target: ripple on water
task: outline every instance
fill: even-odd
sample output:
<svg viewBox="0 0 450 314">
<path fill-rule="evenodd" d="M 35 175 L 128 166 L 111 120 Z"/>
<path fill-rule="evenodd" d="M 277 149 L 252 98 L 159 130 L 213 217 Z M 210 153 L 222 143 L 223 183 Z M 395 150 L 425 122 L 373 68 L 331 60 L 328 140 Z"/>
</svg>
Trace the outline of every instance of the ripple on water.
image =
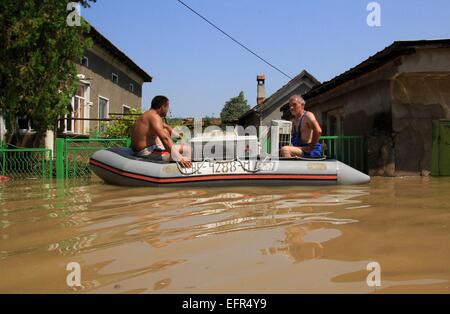
<svg viewBox="0 0 450 314">
<path fill-rule="evenodd" d="M 369 204 L 364 203 L 364 197 L 369 194 L 366 188 L 356 189 L 329 187 L 310 188 L 306 187 L 276 188 L 225 188 L 221 189 L 123 188 L 100 184 L 96 182 L 82 185 L 49 183 L 43 184 L 25 182 L 23 187 L 19 184 L 6 184 L 0 188 L 1 214 L 0 226 L 1 244 L 0 258 L 5 264 L 39 257 L 40 264 L 47 260 L 52 263 L 80 258 L 89 262 L 89 278 L 84 281 L 80 291 L 90 291 L 110 284 L 114 290 L 128 290 L 119 281 L 162 271 L 190 262 L 188 258 L 149 260 L 141 259 L 136 265 L 127 270 L 116 270 L 112 258 L 102 255 L 108 252 L 119 252 L 117 256 L 127 255 L 134 256 L 130 248 L 137 243 L 145 244 L 141 249 L 151 252 L 157 259 L 162 250 L 170 250 L 180 244 L 207 239 L 218 241 L 228 236 L 246 232 L 264 233 L 271 237 L 273 231 L 283 230 L 284 235 L 279 246 L 260 244 L 256 251 L 263 255 L 284 254 L 292 261 L 297 263 L 306 259 L 319 258 L 324 255 L 322 244 L 340 237 L 342 232 L 337 226 L 357 223 L 358 219 L 347 215 L 345 211 L 369 208 Z M 164 291 L 174 285 L 173 278 L 162 276 L 152 283 L 152 289 Z M 185 285 L 192 288 L 197 285 Z"/>
<path fill-rule="evenodd" d="M 15 255 L 28 254 L 37 250 L 57 251 L 61 254 L 77 254 L 87 250 L 117 245 L 139 240 L 170 244 L 175 242 L 233 232 L 275 228 L 281 226 L 308 223 L 316 223 L 334 225 L 356 223 L 355 219 L 339 218 L 338 211 L 349 207 L 368 206 L 361 203 L 360 197 L 368 193 L 364 191 L 353 189 L 271 189 L 269 195 L 267 189 L 244 189 L 247 191 L 225 191 L 218 189 L 123 189 L 99 184 L 76 186 L 55 184 L 35 185 L 28 186 L 26 181 L 25 186 L 4 186 L 1 193 L 3 218 L 0 224 L 3 236 L 9 239 L 7 249 L 2 251 L 1 259 Z M 40 236 L 33 238 L 23 237 L 19 239 L 13 235 L 31 232 Z"/>
</svg>

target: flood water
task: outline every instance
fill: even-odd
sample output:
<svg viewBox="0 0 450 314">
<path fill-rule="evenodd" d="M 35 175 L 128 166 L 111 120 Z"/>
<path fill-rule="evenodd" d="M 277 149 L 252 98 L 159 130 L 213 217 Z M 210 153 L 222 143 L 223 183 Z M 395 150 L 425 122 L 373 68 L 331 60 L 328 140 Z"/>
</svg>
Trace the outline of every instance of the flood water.
<svg viewBox="0 0 450 314">
<path fill-rule="evenodd" d="M 97 179 L 64 183 L 25 180 L 0 183 L 0 292 L 21 293 L 294 293 L 335 293 L 450 292 L 450 178 L 375 178 L 366 186 L 320 187 L 279 187 L 263 188 L 247 187 L 213 188 L 126 188 L 107 185 Z M 78 262 L 81 268 L 81 287 L 69 287 L 65 281 L 70 272 L 66 268 L 70 262 Z M 370 272 L 365 268 L 373 260 L 380 265 L 381 287 L 369 287 L 366 280 Z"/>
</svg>

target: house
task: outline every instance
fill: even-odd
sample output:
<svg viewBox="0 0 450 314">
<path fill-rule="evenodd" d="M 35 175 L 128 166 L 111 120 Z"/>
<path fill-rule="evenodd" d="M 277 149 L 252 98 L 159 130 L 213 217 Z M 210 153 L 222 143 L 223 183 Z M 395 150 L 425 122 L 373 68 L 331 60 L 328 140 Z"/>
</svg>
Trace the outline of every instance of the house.
<svg viewBox="0 0 450 314">
<path fill-rule="evenodd" d="M 303 95 L 314 87 L 321 83 L 313 76 L 305 70 L 304 70 L 294 78 L 268 98 L 265 99 L 265 75 L 258 75 L 257 78 L 258 85 L 257 86 L 258 93 L 257 100 L 257 105 L 242 115 L 239 119 L 239 124 L 245 128 L 252 125 L 257 127 L 261 125 L 270 126 L 272 120 L 277 120 L 285 118 L 284 113 L 281 109 L 284 105 L 288 103 L 290 97 L 295 94 Z"/>
<path fill-rule="evenodd" d="M 433 168 L 440 173 L 450 175 L 450 149 L 443 144 L 450 143 L 449 123 L 444 119 L 450 119 L 450 39 L 443 40 L 398 41 L 353 68 L 334 78 L 315 87 L 304 95 L 307 109 L 315 113 L 326 135 L 363 135 L 367 137 L 369 175 L 399 176 L 406 175 L 428 175 Z"/>
<path fill-rule="evenodd" d="M 91 132 L 99 130 L 102 126 L 98 119 L 117 118 L 117 114 L 127 113 L 131 108 L 142 109 L 142 88 L 144 83 L 152 81 L 152 77 L 148 74 L 97 30 L 91 25 L 90 35 L 94 43 L 93 47 L 86 51 L 76 67 L 81 84 L 68 105 L 69 114 L 64 116 L 57 124 L 58 128 L 57 136 L 88 136 Z M 16 118 L 19 129 L 20 138 L 17 142 L 17 145 L 25 147 L 32 145 L 35 135 L 32 121 L 26 116 Z M 48 131 L 44 141 L 47 148 L 54 149 L 54 131 Z M 8 124 L 0 115 L 0 141 L 4 140 Z M 44 144 L 39 142 L 39 146 Z"/>
<path fill-rule="evenodd" d="M 131 108 L 142 109 L 142 87 L 144 83 L 152 81 L 152 77 L 148 74 L 97 30 L 91 26 L 90 34 L 94 43 L 93 47 L 85 52 L 84 56 L 76 66 L 81 84 L 68 107 L 70 114 L 64 118 L 87 119 L 106 119 L 112 117 L 118 117 L 110 114 L 118 114 L 127 113 Z M 101 126 L 100 121 L 80 120 L 68 120 L 60 121 L 59 128 L 60 135 L 86 135 L 93 131 L 98 130 Z"/>
</svg>

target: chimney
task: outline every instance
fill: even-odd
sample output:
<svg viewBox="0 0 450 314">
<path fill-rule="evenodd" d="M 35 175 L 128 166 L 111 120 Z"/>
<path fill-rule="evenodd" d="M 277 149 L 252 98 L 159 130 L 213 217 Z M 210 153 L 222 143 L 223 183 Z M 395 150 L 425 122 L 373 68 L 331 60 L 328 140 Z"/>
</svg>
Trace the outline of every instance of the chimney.
<svg viewBox="0 0 450 314">
<path fill-rule="evenodd" d="M 261 105 L 264 103 L 265 99 L 265 75 L 263 74 L 259 74 L 261 75 L 257 75 L 257 105 Z"/>
</svg>

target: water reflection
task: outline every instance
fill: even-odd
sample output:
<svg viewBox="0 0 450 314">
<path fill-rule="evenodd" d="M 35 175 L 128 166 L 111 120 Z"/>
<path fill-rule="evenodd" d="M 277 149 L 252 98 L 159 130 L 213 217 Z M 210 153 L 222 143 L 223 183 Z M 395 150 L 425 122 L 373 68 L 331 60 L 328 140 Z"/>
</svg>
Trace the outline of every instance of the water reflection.
<svg viewBox="0 0 450 314">
<path fill-rule="evenodd" d="M 434 256 L 433 252 L 411 252 L 409 245 L 416 242 L 417 248 L 428 248 L 443 253 L 442 257 L 426 264 L 442 279 L 450 278 L 448 270 L 439 272 L 437 268 L 450 258 L 450 249 L 442 244 L 450 238 L 450 215 L 447 210 L 449 181 L 383 179 L 361 187 L 311 187 L 255 188 L 241 187 L 217 189 L 127 188 L 106 185 L 98 181 L 45 182 L 11 181 L 0 186 L 0 277 L 8 271 L 15 271 L 19 279 L 0 282 L 0 291 L 14 291 L 21 282 L 30 284 L 30 291 L 73 291 L 55 278 L 64 275 L 64 262 L 76 259 L 83 265 L 83 286 L 75 291 L 85 292 L 180 291 L 209 287 L 214 282 L 225 289 L 231 286 L 231 273 L 240 278 L 271 262 L 274 273 L 280 272 L 280 278 L 273 277 L 265 284 L 276 287 L 281 280 L 283 269 L 312 262 L 322 265 L 332 260 L 358 266 L 337 267 L 327 278 L 345 278 L 333 283 L 343 285 L 353 281 L 346 279 L 346 272 L 361 272 L 360 266 L 367 260 L 379 259 L 393 281 L 404 271 L 392 272 L 400 265 L 397 261 L 406 258 L 423 262 L 426 255 Z M 27 263 L 34 263 L 36 269 L 44 270 L 46 284 L 41 289 L 26 270 Z M 420 218 L 411 215 L 411 208 L 422 209 Z M 417 240 L 417 227 L 423 227 L 420 233 L 428 235 Z M 418 267 L 409 267 L 409 271 L 419 275 Z M 256 287 L 260 286 L 258 280 L 248 279 Z"/>
</svg>

